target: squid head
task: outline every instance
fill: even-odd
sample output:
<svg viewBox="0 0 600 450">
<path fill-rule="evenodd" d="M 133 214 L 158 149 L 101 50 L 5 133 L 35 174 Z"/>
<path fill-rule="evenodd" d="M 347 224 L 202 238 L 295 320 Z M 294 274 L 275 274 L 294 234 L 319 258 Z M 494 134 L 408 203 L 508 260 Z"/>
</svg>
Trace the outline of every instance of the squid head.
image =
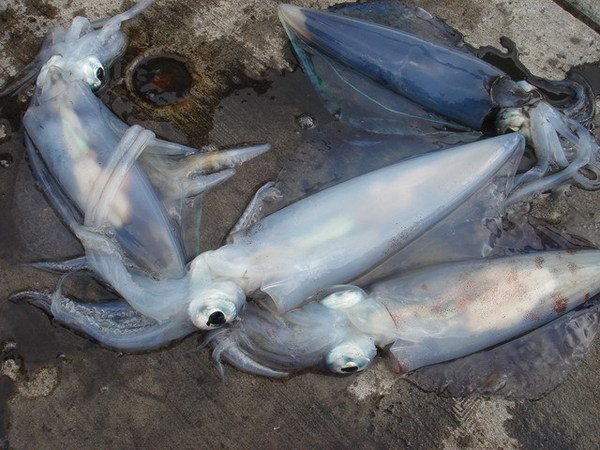
<svg viewBox="0 0 600 450">
<path fill-rule="evenodd" d="M 71 79 L 83 81 L 93 90 L 99 89 L 106 80 L 108 68 L 113 64 L 116 59 L 124 53 L 127 43 L 127 38 L 120 28 L 123 22 L 136 16 L 153 4 L 156 0 L 142 0 L 127 11 L 105 20 L 91 22 L 86 18 L 78 16 L 74 19 L 70 28 L 55 27 L 47 36 L 37 57 L 22 70 L 16 81 L 0 92 L 0 96 L 7 95 L 18 91 L 29 84 L 37 75 L 37 86 L 41 89 L 52 84 L 47 81 L 57 69 L 68 74 Z"/>
</svg>

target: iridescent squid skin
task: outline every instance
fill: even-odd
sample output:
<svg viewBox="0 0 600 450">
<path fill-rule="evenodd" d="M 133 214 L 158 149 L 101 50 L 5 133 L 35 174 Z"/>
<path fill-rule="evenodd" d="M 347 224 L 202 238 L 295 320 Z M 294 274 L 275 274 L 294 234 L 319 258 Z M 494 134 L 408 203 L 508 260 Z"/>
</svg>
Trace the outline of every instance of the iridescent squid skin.
<svg viewBox="0 0 600 450">
<path fill-rule="evenodd" d="M 379 348 L 385 348 L 393 358 L 398 372 L 407 373 L 422 367 L 454 359 L 500 344 L 544 325 L 578 307 L 600 292 L 600 250 L 565 250 L 561 251 L 540 252 L 486 259 L 478 259 L 437 265 L 400 275 L 372 285 L 364 290 L 355 286 L 334 286 L 322 292 L 321 299 L 278 317 L 256 305 L 248 305 L 243 317 L 229 328 L 216 331 L 209 338 L 214 348 L 213 356 L 218 363 L 223 360 L 242 370 L 270 377 L 283 377 L 306 368 L 321 367 L 336 373 L 349 373 L 362 371 L 372 363 Z"/>
<path fill-rule="evenodd" d="M 280 4 L 280 18 L 304 69 L 329 110 L 356 127 L 381 133 L 404 134 L 480 130 L 489 122 L 494 122 L 498 133 L 513 131 L 521 132 L 534 152 L 537 162 L 531 169 L 517 177 L 509 203 L 526 202 L 542 192 L 572 184 L 588 189 L 598 189 L 600 185 L 598 156 L 600 147 L 591 133 L 582 124 L 594 115 L 594 100 L 584 86 L 571 81 L 547 82 L 570 92 L 574 100 L 566 106 L 554 107 L 536 87 L 525 81 L 513 81 L 502 71 L 471 54 L 442 23 L 425 11 L 396 2 L 378 2 L 371 4 L 352 6 L 333 11 L 318 11 Z M 377 23 L 389 19 L 391 27 Z M 585 176 L 581 169 L 593 173 L 591 177 Z"/>
</svg>

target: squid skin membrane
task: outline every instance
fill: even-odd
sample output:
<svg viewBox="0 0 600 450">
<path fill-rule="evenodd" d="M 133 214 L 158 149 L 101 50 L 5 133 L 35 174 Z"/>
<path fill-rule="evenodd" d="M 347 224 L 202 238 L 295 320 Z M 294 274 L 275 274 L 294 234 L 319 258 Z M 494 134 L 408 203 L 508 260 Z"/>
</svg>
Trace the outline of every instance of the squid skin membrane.
<svg viewBox="0 0 600 450">
<path fill-rule="evenodd" d="M 595 102 L 589 88 L 573 81 L 552 82 L 536 78 L 536 83 L 570 92 L 573 100 L 557 106 L 533 85 L 525 81 L 513 81 L 504 72 L 473 55 L 448 27 L 423 10 L 396 2 L 380 2 L 347 7 L 333 11 L 317 11 L 289 5 L 280 5 L 278 14 L 301 64 L 330 111 L 353 126 L 378 133 L 419 134 L 446 131 L 483 131 L 487 124 L 494 124 L 498 133 L 517 131 L 524 135 L 537 160 L 534 166 L 517 178 L 509 203 L 527 202 L 542 192 L 574 184 L 586 189 L 600 189 L 600 165 L 597 160 L 600 147 L 591 133 L 583 124 L 593 116 Z"/>
<path fill-rule="evenodd" d="M 537 252 L 497 258 L 471 260 L 437 265 L 404 274 L 372 285 L 365 290 L 352 286 L 335 286 L 323 291 L 320 300 L 280 316 L 273 316 L 257 305 L 249 305 L 240 321 L 208 338 L 212 341 L 215 359 L 226 361 L 243 370 L 267 376 L 285 376 L 302 369 L 319 366 L 337 373 L 360 372 L 372 363 L 378 348 L 385 348 L 395 361 L 397 371 L 404 374 L 422 367 L 461 357 L 492 347 L 536 329 L 584 304 L 600 291 L 600 250 L 563 250 L 547 252 Z"/>
</svg>

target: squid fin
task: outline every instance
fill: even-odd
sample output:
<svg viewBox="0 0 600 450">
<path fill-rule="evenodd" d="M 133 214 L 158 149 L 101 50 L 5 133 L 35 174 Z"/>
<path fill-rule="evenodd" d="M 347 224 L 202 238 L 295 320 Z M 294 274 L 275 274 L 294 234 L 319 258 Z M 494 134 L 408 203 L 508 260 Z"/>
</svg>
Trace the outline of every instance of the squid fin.
<svg viewBox="0 0 600 450">
<path fill-rule="evenodd" d="M 432 133 L 449 130 L 460 131 L 469 131 L 470 129 L 425 109 L 417 103 L 390 90 L 385 86 L 353 69 L 318 51 L 311 48 L 297 37 L 293 38 L 293 31 L 286 27 L 292 41 L 294 49 L 314 87 L 323 99 L 328 110 L 351 125 L 363 130 L 389 134 L 415 134 Z"/>
<path fill-rule="evenodd" d="M 596 302 L 590 306 L 571 312 L 540 328 L 520 337 L 490 349 L 448 362 L 423 368 L 407 375 L 407 379 L 426 391 L 434 391 L 446 396 L 491 395 L 499 395 L 504 397 L 536 399 L 542 397 L 566 379 L 587 354 L 600 327 L 600 303 Z"/>
</svg>

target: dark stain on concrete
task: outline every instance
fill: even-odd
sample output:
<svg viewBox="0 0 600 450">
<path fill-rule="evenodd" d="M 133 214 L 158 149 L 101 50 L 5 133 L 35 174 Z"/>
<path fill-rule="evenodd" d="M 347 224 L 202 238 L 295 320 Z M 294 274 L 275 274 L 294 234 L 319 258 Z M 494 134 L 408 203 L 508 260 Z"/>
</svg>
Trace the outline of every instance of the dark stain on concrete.
<svg viewBox="0 0 600 450">
<path fill-rule="evenodd" d="M 50 19 L 55 18 L 59 12 L 58 8 L 52 5 L 45 1 L 41 0 L 29 0 L 25 2 L 27 7 L 27 11 L 31 14 L 33 13 L 40 14 Z"/>
<path fill-rule="evenodd" d="M 597 448 L 597 439 L 583 430 L 595 427 L 596 414 L 586 415 L 580 414 L 583 404 L 596 404 L 600 400 L 600 396 L 592 389 L 584 384 L 578 386 L 576 382 L 582 379 L 583 374 L 578 374 L 569 390 L 558 388 L 540 400 L 533 402 L 518 402 L 511 410 L 513 418 L 505 423 L 505 427 L 510 435 L 517 437 L 524 448 L 536 448 L 541 449 L 564 450 L 576 448 Z M 588 372 L 587 376 L 595 376 Z"/>
<path fill-rule="evenodd" d="M 5 376 L 0 375 L 0 450 L 8 450 L 9 448 L 8 434 L 9 420 L 9 415 L 8 402 L 15 389 L 13 382 Z"/>
</svg>

